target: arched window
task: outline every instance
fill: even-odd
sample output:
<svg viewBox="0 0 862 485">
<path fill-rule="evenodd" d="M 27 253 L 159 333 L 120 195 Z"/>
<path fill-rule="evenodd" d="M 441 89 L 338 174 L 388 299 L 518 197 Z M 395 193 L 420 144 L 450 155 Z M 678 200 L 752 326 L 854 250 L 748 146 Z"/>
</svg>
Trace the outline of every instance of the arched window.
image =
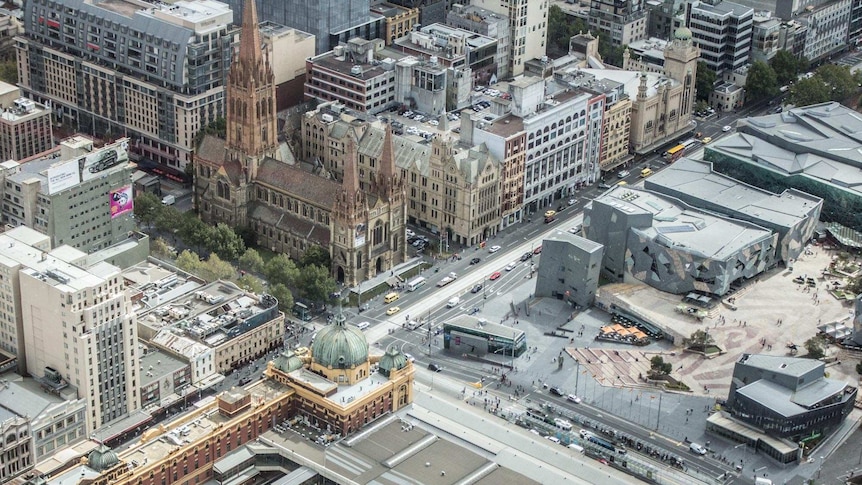
<svg viewBox="0 0 862 485">
<path fill-rule="evenodd" d="M 377 245 L 383 242 L 384 235 L 384 231 L 383 224 L 379 219 L 375 225 L 373 233 L 373 245 Z"/>
</svg>

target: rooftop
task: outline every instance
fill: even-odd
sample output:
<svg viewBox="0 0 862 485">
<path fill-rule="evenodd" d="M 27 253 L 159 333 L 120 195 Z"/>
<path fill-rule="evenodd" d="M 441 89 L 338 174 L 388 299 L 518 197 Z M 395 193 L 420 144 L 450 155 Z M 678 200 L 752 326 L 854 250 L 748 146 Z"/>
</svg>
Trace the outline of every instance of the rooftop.
<svg viewBox="0 0 862 485">
<path fill-rule="evenodd" d="M 624 85 L 625 93 L 633 100 L 637 99 L 641 76 L 646 74 L 647 80 L 647 96 L 654 96 L 657 92 L 657 88 L 662 84 L 667 84 L 672 87 L 679 84 L 677 81 L 660 74 L 652 73 L 643 73 L 639 71 L 634 71 L 610 69 L 582 69 L 582 71 L 593 75 L 597 79 L 607 79 Z"/>
<path fill-rule="evenodd" d="M 603 245 L 572 233 L 560 230 L 562 231 L 557 231 L 547 236 L 543 240 L 543 242 L 548 241 L 556 241 L 569 243 L 574 245 L 584 251 L 591 253 L 601 249 Z"/>
<path fill-rule="evenodd" d="M 737 158 L 744 159 L 785 176 L 792 175 L 804 175 L 841 189 L 862 194 L 862 115 L 837 103 L 831 102 L 811 106 L 789 109 L 782 113 L 742 119 L 737 122 L 737 132 L 714 142 L 706 147 L 706 151 L 722 152 Z"/>
<path fill-rule="evenodd" d="M 150 351 L 142 355 L 139 360 L 140 366 L 140 387 L 144 387 L 167 376 L 172 376 L 175 372 L 188 366 L 187 363 L 167 353 L 151 349 Z"/>
<path fill-rule="evenodd" d="M 683 158 L 645 180 L 644 185 L 645 189 L 672 195 L 676 192 L 700 199 L 710 204 L 745 214 L 784 227 L 791 227 L 808 217 L 812 209 L 822 202 L 819 198 L 794 189 L 789 189 L 780 194 L 775 194 L 739 181 L 714 171 L 710 162 Z"/>
<path fill-rule="evenodd" d="M 367 58 L 353 56 L 347 48 L 342 56 L 337 56 L 334 50 L 321 54 L 310 59 L 311 63 L 317 68 L 324 69 L 346 76 L 351 76 L 359 80 L 367 80 L 384 75 L 394 75 L 393 69 L 383 68 L 387 65 L 385 60 L 381 62 L 368 62 Z M 351 72 L 355 66 L 361 67 L 361 73 L 357 74 Z"/>
<path fill-rule="evenodd" d="M 449 320 L 445 325 L 459 327 L 467 329 L 476 329 L 492 335 L 507 339 L 512 340 L 514 335 L 516 340 L 525 334 L 523 331 L 502 325 L 486 321 L 485 319 L 463 314 L 461 314 Z"/>
<path fill-rule="evenodd" d="M 629 187 L 616 186 L 595 199 L 594 203 L 598 202 L 612 207 L 619 211 L 629 214 L 649 214 L 652 218 L 652 226 L 648 228 L 638 228 L 637 230 L 669 247 L 685 248 L 689 251 L 699 253 L 704 257 L 723 261 L 737 253 L 739 249 L 771 237 L 771 231 L 749 223 L 718 216 L 692 208 L 676 199 Z"/>
<path fill-rule="evenodd" d="M 748 14 L 753 16 L 754 12 L 753 8 L 727 1 L 722 1 L 714 5 L 711 5 L 700 1 L 694 8 L 703 11 L 723 16 L 732 14 L 738 17 L 744 15 Z"/>
<path fill-rule="evenodd" d="M 781 356 L 776 356 L 761 354 L 743 354 L 738 361 L 736 365 L 744 365 L 779 374 L 795 377 L 800 377 L 819 368 L 824 368 L 823 362 L 817 360 L 793 357 Z"/>
</svg>

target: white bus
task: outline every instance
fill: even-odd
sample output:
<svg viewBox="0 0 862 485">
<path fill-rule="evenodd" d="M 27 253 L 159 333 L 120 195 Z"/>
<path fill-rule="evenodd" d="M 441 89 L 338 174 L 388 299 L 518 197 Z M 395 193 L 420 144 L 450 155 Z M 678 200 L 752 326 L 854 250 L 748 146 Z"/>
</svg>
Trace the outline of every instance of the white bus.
<svg viewBox="0 0 862 485">
<path fill-rule="evenodd" d="M 425 278 L 420 276 L 415 278 L 407 283 L 407 287 L 408 291 L 414 291 L 422 286 L 426 283 L 426 279 Z"/>
</svg>

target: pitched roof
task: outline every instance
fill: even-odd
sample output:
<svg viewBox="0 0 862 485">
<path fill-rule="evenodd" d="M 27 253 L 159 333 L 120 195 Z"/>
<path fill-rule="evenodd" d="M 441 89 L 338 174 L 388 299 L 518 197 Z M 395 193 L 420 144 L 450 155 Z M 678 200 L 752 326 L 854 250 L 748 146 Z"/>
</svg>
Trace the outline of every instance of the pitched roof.
<svg viewBox="0 0 862 485">
<path fill-rule="evenodd" d="M 241 181 L 243 173 L 243 168 L 238 160 L 228 160 L 222 164 L 220 170 L 224 172 L 225 176 L 229 179 L 232 184 L 239 185 Z"/>
<path fill-rule="evenodd" d="M 267 157 L 259 166 L 256 182 L 268 185 L 301 198 L 319 207 L 323 207 L 330 210 L 333 206 L 340 188 L 338 183 L 300 169 L 296 167 Z"/>
<path fill-rule="evenodd" d="M 225 155 L 225 140 L 212 135 L 205 135 L 198 148 L 196 154 L 198 158 L 213 162 L 223 162 Z"/>
<path fill-rule="evenodd" d="M 272 226 L 283 231 L 302 236 L 311 242 L 328 248 L 330 241 L 330 230 L 328 226 L 313 223 L 309 220 L 298 217 L 294 215 L 290 212 L 274 208 L 262 203 L 251 203 L 250 218 Z"/>
</svg>

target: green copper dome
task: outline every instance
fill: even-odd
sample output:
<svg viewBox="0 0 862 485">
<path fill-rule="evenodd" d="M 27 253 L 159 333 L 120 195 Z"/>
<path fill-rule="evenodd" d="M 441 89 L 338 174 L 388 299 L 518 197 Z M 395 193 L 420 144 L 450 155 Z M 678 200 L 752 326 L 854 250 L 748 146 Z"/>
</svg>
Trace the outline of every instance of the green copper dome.
<svg viewBox="0 0 862 485">
<path fill-rule="evenodd" d="M 685 27 L 679 27 L 674 34 L 674 38 L 678 40 L 691 40 L 693 36 L 692 32 L 689 28 Z"/>
<path fill-rule="evenodd" d="M 391 370 L 400 370 L 407 366 L 407 357 L 397 349 L 395 345 L 389 347 L 384 355 L 379 359 L 379 371 L 387 376 Z"/>
<path fill-rule="evenodd" d="M 88 456 L 88 464 L 93 469 L 100 472 L 111 468 L 120 462 L 117 454 L 108 447 L 103 444 L 101 444 L 98 448 L 90 452 Z"/>
<path fill-rule="evenodd" d="M 312 355 L 314 362 L 326 367 L 337 368 L 350 368 L 366 362 L 368 358 L 368 344 L 364 333 L 354 326 L 346 325 L 344 314 L 339 310 L 334 323 L 322 329 L 318 332 L 312 347 Z"/>
<path fill-rule="evenodd" d="M 274 364 L 275 368 L 285 373 L 290 373 L 303 367 L 303 363 L 300 357 L 295 354 L 292 350 L 287 350 L 283 352 L 275 359 Z"/>
</svg>

